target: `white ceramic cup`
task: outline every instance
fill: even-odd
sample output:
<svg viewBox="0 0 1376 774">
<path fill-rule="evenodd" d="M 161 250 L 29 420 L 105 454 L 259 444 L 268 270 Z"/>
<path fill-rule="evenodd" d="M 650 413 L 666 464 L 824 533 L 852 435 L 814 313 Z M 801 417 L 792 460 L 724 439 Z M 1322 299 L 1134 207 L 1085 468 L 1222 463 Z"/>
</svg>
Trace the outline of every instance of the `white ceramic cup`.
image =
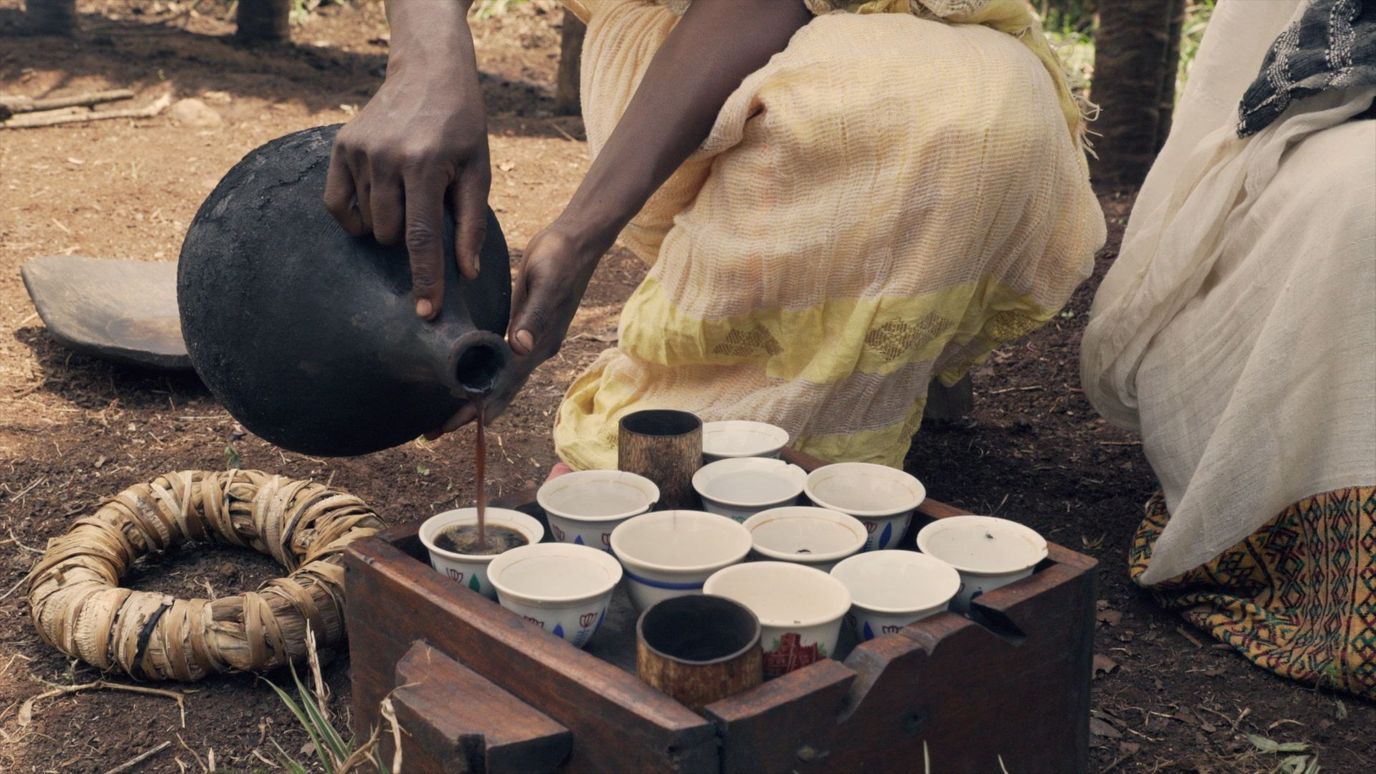
<svg viewBox="0 0 1376 774">
<path fill-rule="evenodd" d="M 610 551 L 610 534 L 615 527 L 631 517 L 648 511 L 660 496 L 658 487 L 648 479 L 633 473 L 611 470 L 589 470 L 564 474 L 547 481 L 537 490 L 537 501 L 547 516 L 552 534 L 556 541 L 590 546 Z"/>
<path fill-rule="evenodd" d="M 589 547 L 560 543 L 519 546 L 500 555 L 488 566 L 488 575 L 502 606 L 577 647 L 583 647 L 596 631 L 604 618 L 614 589 L 622 576 L 622 566 L 606 552 Z"/>
<path fill-rule="evenodd" d="M 737 420 L 705 422 L 702 434 L 704 461 L 709 463 L 728 458 L 754 457 L 777 458 L 790 439 L 788 432 L 777 426 L 762 422 Z"/>
<path fill-rule="evenodd" d="M 768 559 L 796 562 L 827 572 L 839 561 L 860 551 L 868 540 L 868 533 L 863 523 L 851 516 L 832 510 L 808 506 L 790 506 L 761 511 L 745 521 L 744 525 L 751 533 L 754 553 Z"/>
<path fill-rule="evenodd" d="M 916 543 L 920 551 L 943 561 L 959 571 L 961 586 L 951 604 L 951 608 L 965 613 L 975 597 L 1029 576 L 1036 565 L 1048 556 L 1047 542 L 1037 532 L 1016 522 L 989 516 L 967 515 L 938 519 L 919 530 Z"/>
<path fill-rule="evenodd" d="M 865 547 L 866 551 L 896 547 L 910 524 L 913 512 L 926 496 L 925 488 L 918 479 L 901 470 L 872 463 L 849 462 L 827 465 L 815 470 L 807 477 L 805 492 L 810 501 L 817 506 L 846 513 L 859 519 L 864 523 L 870 536 Z"/>
<path fill-rule="evenodd" d="M 843 617 L 851 606 L 850 593 L 840 581 L 814 568 L 790 562 L 762 561 L 736 565 L 719 570 L 708 579 L 704 587 L 705 593 L 729 598 L 742 604 L 754 612 L 761 622 L 765 677 L 774 677 L 832 656 L 835 650 Z"/>
<path fill-rule="evenodd" d="M 624 567 L 629 597 L 639 612 L 664 599 L 700 592 L 706 579 L 715 571 L 741 561 L 750 552 L 751 534 L 740 524 L 726 517 L 700 511 L 674 510 L 648 513 L 632 517 L 613 530 L 610 542 L 614 554 Z"/>
<path fill-rule="evenodd" d="M 742 521 L 763 510 L 795 504 L 804 487 L 808 475 L 801 468 L 777 459 L 745 457 L 725 459 L 705 465 L 694 474 L 692 483 L 707 511 Z"/>
<path fill-rule="evenodd" d="M 893 633 L 912 623 L 945 610 L 960 587 L 960 575 L 953 567 L 934 557 L 907 550 L 880 550 L 855 555 L 840 562 L 830 571 L 832 576 L 843 583 L 851 593 L 852 607 L 847 615 L 860 639 L 865 642 L 880 635 Z"/>
<path fill-rule="evenodd" d="M 476 508 L 463 508 L 443 512 L 428 518 L 419 528 L 419 538 L 428 550 L 431 564 L 434 569 L 470 589 L 495 600 L 495 592 L 487 577 L 487 567 L 499 555 L 475 555 L 452 552 L 437 547 L 434 541 L 436 537 L 450 528 L 478 523 Z M 537 544 L 544 538 L 544 528 L 537 519 L 518 511 L 492 507 L 485 509 L 486 525 L 504 527 L 518 531 L 526 538 L 528 544 Z"/>
</svg>

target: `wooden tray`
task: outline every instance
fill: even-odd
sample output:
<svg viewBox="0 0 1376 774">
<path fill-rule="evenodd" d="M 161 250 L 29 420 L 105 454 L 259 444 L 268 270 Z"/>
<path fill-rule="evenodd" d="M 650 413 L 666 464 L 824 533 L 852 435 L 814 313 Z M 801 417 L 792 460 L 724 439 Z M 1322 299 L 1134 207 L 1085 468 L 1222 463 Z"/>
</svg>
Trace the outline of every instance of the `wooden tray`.
<svg viewBox="0 0 1376 774">
<path fill-rule="evenodd" d="M 844 640 L 837 650 L 843 661 L 824 660 L 714 704 L 700 716 L 634 677 L 634 613 L 619 589 L 605 623 L 583 652 L 432 570 L 411 524 L 350 546 L 346 558 L 347 621 L 352 663 L 354 731 L 365 736 L 378 725 L 380 702 L 390 695 L 400 720 L 406 771 L 552 770 L 731 772 L 788 771 L 922 771 L 924 752 L 934 772 L 1086 772 L 1096 561 L 1052 543 L 1049 556 L 1029 578 L 978 597 L 969 618 L 947 612 L 852 648 Z M 918 510 L 926 520 L 964 512 L 929 500 Z"/>
</svg>

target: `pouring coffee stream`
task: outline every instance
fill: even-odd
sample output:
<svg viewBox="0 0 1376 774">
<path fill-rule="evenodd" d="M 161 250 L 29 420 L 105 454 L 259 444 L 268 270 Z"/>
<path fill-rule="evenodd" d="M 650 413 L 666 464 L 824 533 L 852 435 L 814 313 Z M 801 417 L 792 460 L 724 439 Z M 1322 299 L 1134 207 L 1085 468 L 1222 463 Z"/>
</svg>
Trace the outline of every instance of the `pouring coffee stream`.
<svg viewBox="0 0 1376 774">
<path fill-rule="evenodd" d="M 476 508 L 478 535 L 478 544 L 481 550 L 488 547 L 486 532 L 486 507 L 487 503 L 486 468 L 485 407 L 482 401 L 478 398 L 476 418 L 475 480 L 476 492 Z"/>
</svg>

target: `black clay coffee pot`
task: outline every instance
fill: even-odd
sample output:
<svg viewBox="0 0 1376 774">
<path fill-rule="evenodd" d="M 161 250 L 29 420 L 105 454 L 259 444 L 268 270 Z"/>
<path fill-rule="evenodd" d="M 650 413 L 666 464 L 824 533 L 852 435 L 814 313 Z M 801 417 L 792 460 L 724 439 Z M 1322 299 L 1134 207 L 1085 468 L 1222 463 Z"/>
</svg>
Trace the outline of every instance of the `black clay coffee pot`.
<svg viewBox="0 0 1376 774">
<path fill-rule="evenodd" d="M 501 335 L 508 322 L 511 289 L 508 251 L 498 223 L 489 210 L 477 281 L 461 279 L 454 259 L 452 217 L 446 224 L 445 296 L 439 317 L 428 323 L 415 315 L 407 250 L 348 235 L 322 205 L 322 192 L 337 125 L 288 134 L 251 152 L 223 178 L 196 214 L 183 244 L 178 269 L 178 299 L 182 330 L 193 367 L 214 395 L 245 428 L 286 449 L 313 455 L 357 455 L 396 446 L 439 427 L 466 402 L 489 392 L 511 356 Z"/>
</svg>

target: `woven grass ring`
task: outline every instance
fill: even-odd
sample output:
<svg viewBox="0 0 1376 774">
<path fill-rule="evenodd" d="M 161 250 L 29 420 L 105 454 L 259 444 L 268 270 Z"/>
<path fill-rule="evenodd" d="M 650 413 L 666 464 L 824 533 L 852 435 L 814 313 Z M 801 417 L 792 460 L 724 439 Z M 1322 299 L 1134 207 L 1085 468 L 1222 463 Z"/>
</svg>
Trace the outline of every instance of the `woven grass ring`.
<svg viewBox="0 0 1376 774">
<path fill-rule="evenodd" d="M 102 505 L 96 514 L 79 519 L 68 533 L 52 541 L 29 577 L 28 593 L 32 616 L 43 640 L 101 670 L 119 669 L 138 679 L 194 681 L 218 672 L 266 670 L 305 657 L 308 625 L 321 648 L 344 639 L 342 550 L 351 542 L 376 533 L 384 524 L 361 499 L 312 482 L 293 480 L 257 471 L 234 470 L 223 472 L 181 471 L 130 487 Z M 120 582 L 136 559 L 194 542 L 211 542 L 247 547 L 272 557 L 291 574 L 262 584 L 256 591 L 217 599 L 177 599 L 164 594 L 120 588 Z"/>
</svg>

